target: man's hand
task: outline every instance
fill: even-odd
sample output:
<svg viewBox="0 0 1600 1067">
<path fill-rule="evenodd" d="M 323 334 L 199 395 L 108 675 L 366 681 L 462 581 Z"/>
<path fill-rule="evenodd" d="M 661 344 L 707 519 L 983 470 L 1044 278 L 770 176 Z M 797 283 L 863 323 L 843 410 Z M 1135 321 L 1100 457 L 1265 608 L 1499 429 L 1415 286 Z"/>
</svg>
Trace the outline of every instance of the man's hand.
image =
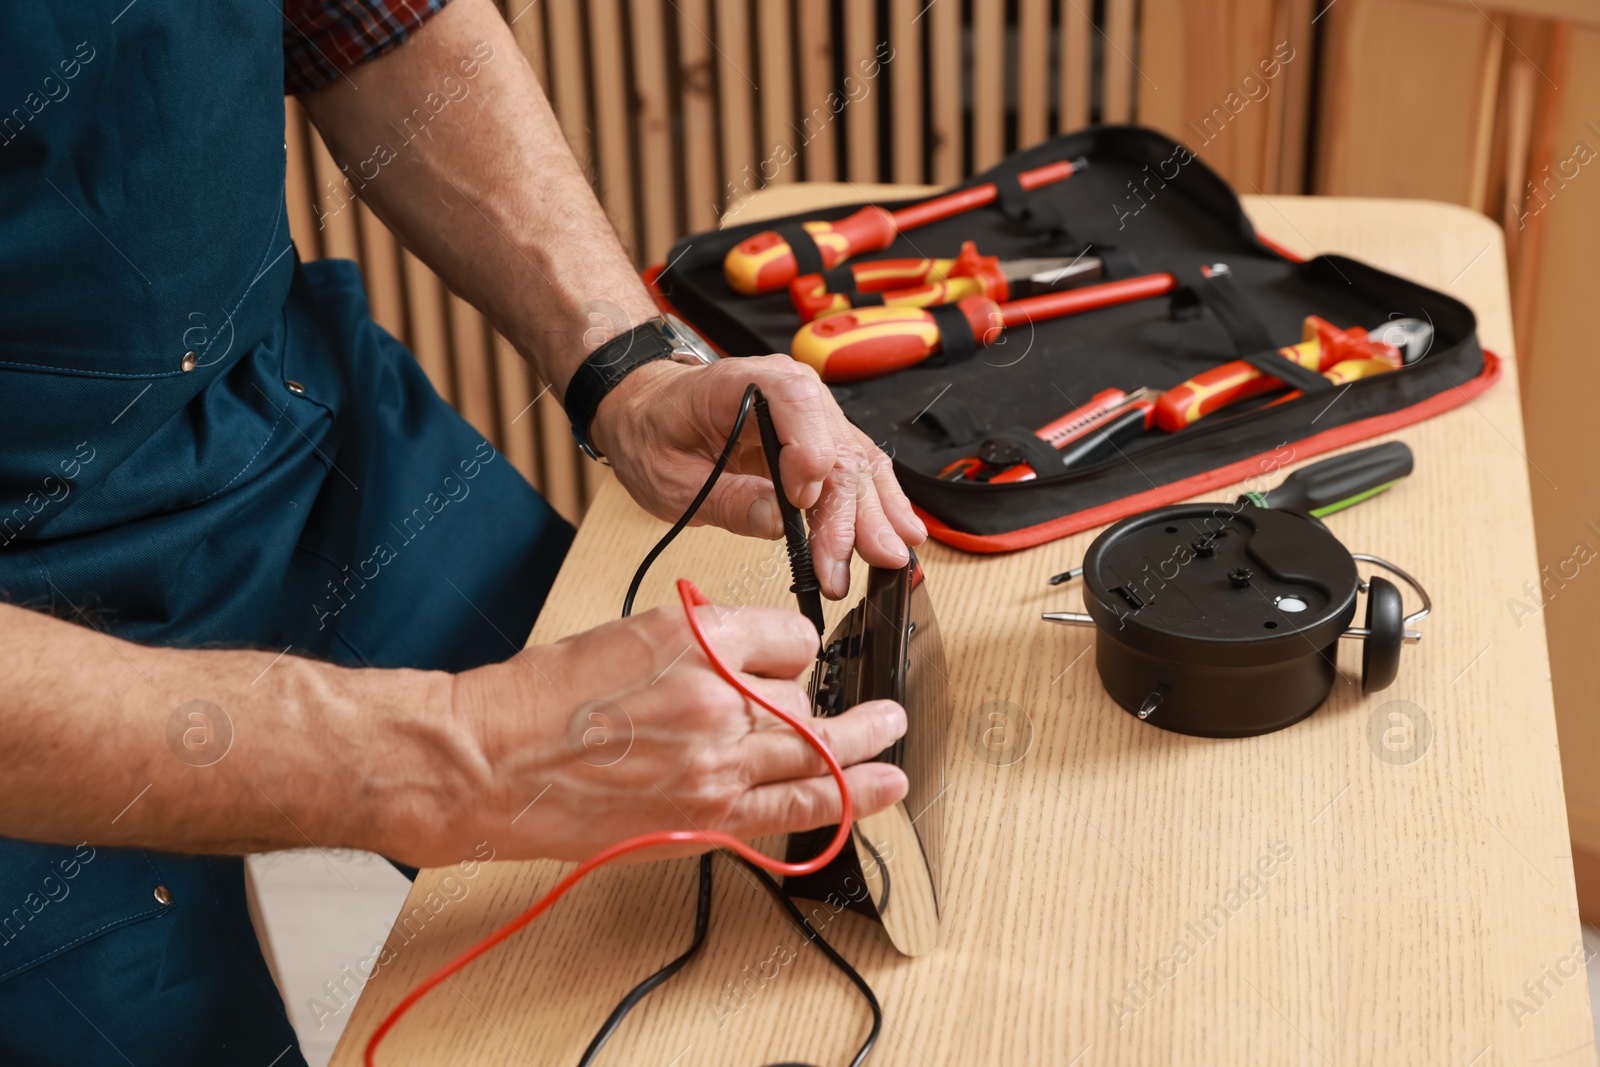
<svg viewBox="0 0 1600 1067">
<path fill-rule="evenodd" d="M 620 329 L 596 330 L 594 307 L 605 306 L 607 322 L 640 323 L 658 312 L 607 221 L 503 18 L 490 0 L 457 0 L 403 45 L 302 99 L 337 162 L 352 169 L 393 138 L 393 100 L 420 100 L 447 76 L 456 78 L 463 57 L 484 55 L 471 82 L 472 106 L 449 120 L 430 124 L 428 137 L 408 141 L 360 195 L 405 244 L 483 312 L 549 383 L 557 400 L 582 359 Z M 670 520 L 680 515 L 706 477 L 735 416 L 744 387 L 755 380 L 768 399 L 783 447 L 781 472 L 792 503 L 811 511 L 813 551 L 823 592 L 836 599 L 846 594 L 851 547 L 876 566 L 898 566 L 926 535 L 891 475 L 888 459 L 846 419 L 812 372 L 782 356 L 732 360 L 705 370 L 661 362 L 634 370 L 601 405 L 589 434 L 636 500 L 655 515 Z M 751 419 L 745 445 L 701 512 L 703 519 L 736 532 L 777 538 L 781 525 Z"/>
<path fill-rule="evenodd" d="M 836 600 L 847 594 L 852 547 L 871 565 L 895 568 L 907 562 L 907 545 L 921 544 L 927 534 L 896 481 L 888 457 L 848 420 L 813 370 L 782 355 L 724 360 L 706 367 L 691 367 L 666 361 L 648 364 L 630 373 L 602 403 L 589 432 L 597 448 L 608 457 L 620 481 L 640 505 L 661 519 L 676 520 L 703 484 L 731 429 L 745 388 L 753 381 L 767 398 L 781 445 L 780 472 L 790 502 L 809 512 L 812 550 L 822 591 Z M 736 533 L 774 539 L 782 536 L 782 526 L 752 413 L 731 462 L 696 517 Z"/>
<path fill-rule="evenodd" d="M 679 606 L 652 610 L 460 675 L 400 669 L 350 669 L 273 651 L 147 648 L 30 611 L 0 604 L 0 640 L 10 651 L 7 698 L 0 708 L 0 837 L 229 855 L 307 846 L 369 849 L 421 867 L 457 862 L 487 843 L 499 859 L 577 859 L 628 836 L 655 830 L 721 830 L 745 838 L 824 826 L 839 820 L 839 789 L 820 759 L 794 730 L 746 700 L 711 670 Z M 796 680 L 818 654 L 816 631 L 796 612 L 770 608 L 698 608 L 713 646 L 726 663 L 771 702 L 809 720 L 811 706 Z M 858 815 L 879 811 L 905 796 L 908 781 L 898 767 L 869 761 L 905 732 L 904 710 L 882 700 L 812 724 L 845 768 Z M 230 741 L 215 757 L 197 761 L 173 739 L 174 712 L 201 695 L 208 701 Z"/>
<path fill-rule="evenodd" d="M 746 839 L 825 826 L 840 819 L 840 790 L 818 755 L 792 728 L 747 701 L 715 673 L 695 641 L 681 608 L 675 605 L 612 623 L 456 678 L 455 722 L 478 741 L 481 775 L 443 824 L 419 811 L 424 834 L 407 833 L 409 850 L 390 853 L 423 865 L 452 862 L 478 841 L 488 840 L 501 858 L 537 856 L 579 860 L 626 837 L 658 830 L 719 830 Z M 818 655 L 817 635 L 809 622 L 791 610 L 710 607 L 696 609 L 718 655 L 765 699 L 803 719 L 811 719 L 810 702 L 797 680 Z M 811 724 L 845 769 L 858 816 L 880 810 L 904 797 L 908 780 L 894 765 L 867 762 L 905 733 L 905 713 L 898 704 L 878 700 Z"/>
</svg>

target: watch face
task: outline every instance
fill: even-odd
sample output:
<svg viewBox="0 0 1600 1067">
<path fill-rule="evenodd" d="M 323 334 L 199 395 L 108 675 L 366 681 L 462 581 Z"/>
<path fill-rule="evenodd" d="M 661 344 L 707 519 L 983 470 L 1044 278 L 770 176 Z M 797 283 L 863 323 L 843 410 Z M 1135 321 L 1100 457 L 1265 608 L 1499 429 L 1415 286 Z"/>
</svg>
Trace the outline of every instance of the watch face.
<svg viewBox="0 0 1600 1067">
<path fill-rule="evenodd" d="M 677 362 L 695 364 L 709 364 L 717 361 L 720 357 L 703 338 L 679 318 L 670 314 L 664 314 L 662 318 L 662 334 L 673 347 L 673 357 Z"/>
</svg>

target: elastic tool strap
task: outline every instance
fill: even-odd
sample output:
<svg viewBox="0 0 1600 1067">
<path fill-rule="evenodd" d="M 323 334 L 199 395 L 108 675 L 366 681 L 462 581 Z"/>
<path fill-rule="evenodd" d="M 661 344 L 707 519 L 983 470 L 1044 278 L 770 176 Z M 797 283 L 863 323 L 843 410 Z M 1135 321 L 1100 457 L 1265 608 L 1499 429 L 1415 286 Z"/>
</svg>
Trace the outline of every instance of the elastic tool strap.
<svg viewBox="0 0 1600 1067">
<path fill-rule="evenodd" d="M 1021 221 L 1029 216 L 1029 210 L 1027 195 L 1020 185 L 1017 169 L 1009 167 L 992 179 L 997 191 L 996 203 L 1002 213 L 1008 218 Z"/>
<path fill-rule="evenodd" d="M 821 272 L 828 292 L 846 295 L 853 298 L 859 293 L 853 269 L 849 263 L 844 263 Z"/>
<path fill-rule="evenodd" d="M 1133 252 L 1121 250 L 1109 245 L 1097 244 L 1090 248 L 1089 252 L 1099 258 L 1102 264 L 1102 279 L 1108 281 L 1137 276 L 1144 273 L 1140 268 L 1138 256 Z"/>
<path fill-rule="evenodd" d="M 1169 316 L 1174 322 L 1190 321 L 1203 317 L 1204 308 L 1199 292 L 1187 285 L 1182 285 L 1173 292 L 1169 300 Z"/>
<path fill-rule="evenodd" d="M 1033 197 L 1024 208 L 1022 219 L 1040 238 L 1043 243 L 1049 247 L 1064 250 L 1083 247 L 1084 242 L 1073 235 L 1066 223 L 1065 215 L 1054 203 L 1039 197 Z"/>
<path fill-rule="evenodd" d="M 1045 247 L 1063 250 L 1082 246 L 1082 242 L 1074 238 L 1067 225 L 1065 216 L 1048 198 L 1034 195 L 1021 187 L 1019 177 L 1023 167 L 1020 160 L 1012 160 L 1001 167 L 990 179 L 997 190 L 996 206 L 1008 219 L 1025 225 L 1037 235 Z"/>
<path fill-rule="evenodd" d="M 1061 454 L 1027 427 L 1015 426 L 990 435 L 990 439 L 1003 442 L 1017 450 L 1027 464 L 1040 475 L 1052 472 L 1061 466 Z"/>
<path fill-rule="evenodd" d="M 970 359 L 978 349 L 977 339 L 968 320 L 957 304 L 934 305 L 925 309 L 931 314 L 941 334 L 941 351 L 925 361 L 925 365 L 939 366 L 955 364 Z"/>
<path fill-rule="evenodd" d="M 927 407 L 916 420 L 929 428 L 940 439 L 940 443 L 949 447 L 961 447 L 979 440 L 983 433 L 982 426 L 970 409 L 964 403 L 952 398 L 946 398 L 937 408 Z"/>
<path fill-rule="evenodd" d="M 1228 333 L 1240 358 L 1262 372 L 1306 393 L 1318 392 L 1332 387 L 1330 382 L 1320 374 L 1280 355 L 1267 330 L 1251 309 L 1230 273 L 1206 277 L 1197 270 L 1176 272 L 1179 283 L 1192 287 Z"/>
<path fill-rule="evenodd" d="M 811 234 L 806 230 L 801 222 L 791 221 L 778 224 L 772 228 L 786 241 L 794 256 L 798 275 L 821 273 L 825 270 L 822 255 Z"/>
</svg>

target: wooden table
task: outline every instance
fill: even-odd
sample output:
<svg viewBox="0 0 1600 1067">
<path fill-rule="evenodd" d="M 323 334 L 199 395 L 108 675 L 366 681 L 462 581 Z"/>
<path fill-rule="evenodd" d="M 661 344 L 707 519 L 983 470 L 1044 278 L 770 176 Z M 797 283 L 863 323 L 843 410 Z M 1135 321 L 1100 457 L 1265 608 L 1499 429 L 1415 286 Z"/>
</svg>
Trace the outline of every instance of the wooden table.
<svg viewBox="0 0 1600 1067">
<path fill-rule="evenodd" d="M 1514 619 L 1505 604 L 1538 579 L 1500 232 L 1483 216 L 1436 203 L 1246 197 L 1260 230 L 1299 252 L 1343 251 L 1457 295 L 1477 309 L 1482 342 L 1506 357 L 1506 380 L 1474 402 L 1400 434 L 1417 453 L 1417 474 L 1381 499 L 1332 520 L 1345 543 L 1413 568 L 1437 602 L 1392 689 L 1363 699 L 1356 642 L 1343 642 L 1342 677 L 1327 705 L 1304 723 L 1264 737 L 1226 742 L 1183 737 L 1141 725 L 1105 697 L 1092 666 L 1092 632 L 1040 623 L 1040 610 L 1078 608 L 1078 594 L 1042 580 L 1078 560 L 1094 532 L 1003 557 L 975 557 L 932 545 L 924 558 L 952 672 L 946 804 L 946 927 L 940 949 L 914 961 L 897 956 L 877 927 L 845 912 L 824 932 L 869 979 L 887 1012 L 873 1066 L 1029 1064 L 1593 1064 L 1595 1060 L 1541 616 Z M 692 860 L 600 871 L 547 916 L 424 1000 L 384 1046 L 383 1064 L 573 1064 L 619 995 L 686 945 L 692 920 Z M 740 869 L 718 860 L 713 929 L 701 958 L 636 1010 L 602 1056 L 607 1065 L 846 1063 L 868 1029 L 865 1005 Z M 543 893 L 564 867 L 530 863 L 486 865 L 447 896 L 438 871 L 422 873 L 390 944 L 395 958 L 368 983 L 334 1063 L 352 1065 L 382 1014 L 420 978 Z M 614 617 L 633 566 L 661 530 L 612 483 L 592 507 L 531 639 L 546 642 Z M 686 534 L 656 565 L 639 603 L 669 603 L 673 578 L 686 574 L 715 597 L 770 564 L 776 546 L 701 529 Z M 972 721 L 997 701 L 1026 715 L 1032 742 L 1015 763 L 969 744 Z M 774 190 L 747 207 L 743 219 L 899 190 L 828 186 Z M 746 584 L 758 603 L 789 604 L 786 579 Z M 754 978 L 781 945 L 796 959 Z"/>
</svg>

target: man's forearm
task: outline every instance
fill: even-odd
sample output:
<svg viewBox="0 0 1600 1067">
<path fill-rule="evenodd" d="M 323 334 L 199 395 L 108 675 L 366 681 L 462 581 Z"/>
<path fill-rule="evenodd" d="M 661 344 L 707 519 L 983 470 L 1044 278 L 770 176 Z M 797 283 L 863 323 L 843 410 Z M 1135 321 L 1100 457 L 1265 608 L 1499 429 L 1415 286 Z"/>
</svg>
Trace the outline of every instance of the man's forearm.
<svg viewBox="0 0 1600 1067">
<path fill-rule="evenodd" d="M 501 16 L 489 0 L 456 0 L 399 49 L 359 67 L 302 101 L 355 191 L 410 249 L 436 270 L 451 288 L 473 302 L 561 396 L 577 363 L 607 338 L 657 313 L 571 152 L 540 87 Z"/>
<path fill-rule="evenodd" d="M 750 705 L 703 658 L 681 608 L 657 608 L 459 675 L 403 670 L 354 670 L 271 652 L 153 648 L 115 640 L 97 630 L 0 604 L 0 644 L 8 655 L 0 707 L 0 838 L 216 854 L 313 847 L 365 848 L 422 867 L 490 856 L 578 860 L 634 834 L 664 829 L 719 829 L 748 839 L 828 825 L 841 817 L 839 789 L 808 745 L 751 717 Z M 818 653 L 816 631 L 796 612 L 745 606 L 738 627 L 720 627 L 716 608 L 697 609 L 726 664 L 779 705 L 803 716 L 808 701 L 796 678 Z M 904 733 L 905 717 L 899 706 L 877 700 L 812 725 L 844 767 L 858 816 L 880 810 L 904 796 L 906 777 L 895 767 L 867 762 Z M 189 717 L 195 700 L 215 705 L 208 722 Z M 610 754 L 622 740 L 627 758 Z"/>
<path fill-rule="evenodd" d="M 279 848 L 350 847 L 386 850 L 461 807 L 474 772 L 474 740 L 451 713 L 451 676 L 434 672 L 353 670 L 270 652 L 151 648 L 117 640 L 89 628 L 0 604 L 0 647 L 7 648 L 6 689 L 0 705 L 0 836 L 46 841 L 234 854 Z"/>
</svg>

